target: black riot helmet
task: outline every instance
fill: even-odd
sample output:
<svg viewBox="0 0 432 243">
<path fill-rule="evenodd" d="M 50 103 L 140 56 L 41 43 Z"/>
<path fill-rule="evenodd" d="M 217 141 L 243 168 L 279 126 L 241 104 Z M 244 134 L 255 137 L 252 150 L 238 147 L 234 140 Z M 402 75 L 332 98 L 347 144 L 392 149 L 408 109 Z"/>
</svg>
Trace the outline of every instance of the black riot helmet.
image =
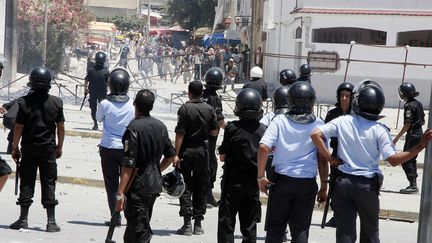
<svg viewBox="0 0 432 243">
<path fill-rule="evenodd" d="M 312 86 L 308 83 L 303 81 L 301 81 L 294 83 L 290 88 L 288 94 L 288 105 L 292 113 L 298 114 L 311 113 L 313 108 L 314 103 L 316 98 L 316 94 L 315 91 Z"/>
<path fill-rule="evenodd" d="M 379 115 L 383 109 L 385 102 L 385 98 L 384 93 L 380 85 L 374 81 L 370 80 L 367 80 L 362 82 L 355 88 L 354 92 L 354 96 L 352 102 L 352 108 L 354 113 L 359 115 L 367 119 L 372 120 L 378 120 L 384 117 Z"/>
<path fill-rule="evenodd" d="M 223 78 L 224 78 L 222 69 L 221 69 L 217 67 L 212 67 L 206 72 L 205 79 L 206 82 L 205 87 L 208 89 L 218 89 L 222 88 L 222 84 Z"/>
<path fill-rule="evenodd" d="M 279 80 L 281 85 L 291 85 L 297 81 L 297 79 L 296 75 L 294 71 L 290 69 L 285 69 L 281 71 L 279 75 L 280 75 L 280 79 Z"/>
<path fill-rule="evenodd" d="M 342 91 L 348 91 L 352 93 L 353 93 L 354 87 L 354 85 L 348 82 L 344 82 L 340 84 L 337 89 L 337 102 L 339 102 L 340 96 Z"/>
<path fill-rule="evenodd" d="M 302 64 L 300 67 L 300 76 L 310 76 L 311 72 L 311 66 L 310 68 L 309 64 Z"/>
<path fill-rule="evenodd" d="M 413 84 L 409 82 L 403 82 L 405 83 L 401 84 L 398 90 L 400 98 L 408 100 L 408 99 L 413 98 L 419 95 L 419 92 L 416 92 L 416 88 L 415 88 L 414 84 Z"/>
<path fill-rule="evenodd" d="M 236 105 L 234 110 L 234 114 L 239 117 L 245 119 L 256 120 L 261 118 L 263 114 L 262 105 L 262 99 L 260 95 L 256 90 L 250 88 L 246 88 L 241 90 L 241 92 L 237 95 L 236 100 Z"/>
<path fill-rule="evenodd" d="M 129 78 L 130 80 L 130 77 L 128 73 L 125 69 L 121 68 L 116 68 L 110 73 L 109 78 L 109 82 L 110 94 L 113 95 L 127 95 L 128 90 L 130 83 Z"/>
<path fill-rule="evenodd" d="M 163 176 L 163 190 L 167 196 L 167 197 L 174 198 L 178 198 L 184 193 L 185 189 L 185 183 L 183 177 L 183 176 L 177 168 L 174 169 L 174 170 L 164 175 Z"/>
<path fill-rule="evenodd" d="M 273 105 L 274 109 L 288 108 L 288 97 L 289 87 L 287 86 L 281 86 L 274 91 L 273 98 Z"/>
<path fill-rule="evenodd" d="M 95 61 L 96 65 L 102 66 L 102 64 L 103 66 L 106 60 L 106 54 L 103 52 L 97 52 L 95 56 Z"/>
<path fill-rule="evenodd" d="M 29 78 L 29 83 L 26 85 L 32 89 L 42 89 L 49 90 L 51 87 L 52 76 L 50 72 L 47 68 L 43 67 L 37 67 L 32 70 L 32 71 Z"/>
</svg>

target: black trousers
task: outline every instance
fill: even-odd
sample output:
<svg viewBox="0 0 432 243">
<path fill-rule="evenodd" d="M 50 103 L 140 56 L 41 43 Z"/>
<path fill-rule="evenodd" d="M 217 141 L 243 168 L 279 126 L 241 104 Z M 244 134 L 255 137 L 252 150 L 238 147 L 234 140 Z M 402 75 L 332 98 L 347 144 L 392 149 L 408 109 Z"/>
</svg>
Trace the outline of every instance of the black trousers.
<svg viewBox="0 0 432 243">
<path fill-rule="evenodd" d="M 112 149 L 100 147 L 100 153 L 102 170 L 104 178 L 104 182 L 107 195 L 108 203 L 111 215 L 115 212 L 116 202 L 116 193 L 118 192 L 119 184 L 119 180 L 122 166 L 121 162 L 124 156 L 124 152 L 123 149 Z"/>
<path fill-rule="evenodd" d="M 56 206 L 58 202 L 55 198 L 55 192 L 57 176 L 57 168 L 55 150 L 55 146 L 48 146 L 50 147 L 36 149 L 23 147 L 21 151 L 22 153 L 22 158 L 20 164 L 20 192 L 17 204 L 26 207 L 30 207 L 33 202 L 34 190 L 37 171 L 39 169 L 41 188 L 42 195 L 41 202 L 44 208 L 48 208 Z"/>
<path fill-rule="evenodd" d="M 401 165 L 405 173 L 407 178 L 409 182 L 415 181 L 418 176 L 417 171 L 417 154 L 416 156 Z M 405 151 L 406 151 L 418 145 L 421 139 L 421 134 L 407 134 L 405 139 L 404 150 Z"/>
<path fill-rule="evenodd" d="M 218 215 L 218 243 L 234 243 L 234 234 L 237 212 L 239 216 L 240 226 L 240 230 L 243 236 L 243 243 L 249 243 L 256 242 L 256 226 L 259 221 L 260 223 L 261 213 L 261 204 L 259 200 L 259 195 L 260 193 L 256 179 L 253 176 L 253 179 L 235 180 L 228 178 L 224 178 L 222 181 L 222 192 Z"/>
<path fill-rule="evenodd" d="M 333 202 L 339 214 L 336 215 L 337 225 L 336 233 L 337 243 L 352 243 L 356 242 L 356 219 L 358 214 L 360 218 L 360 243 L 376 243 L 380 242 L 379 237 L 379 229 L 378 225 L 379 219 L 379 201 L 376 180 L 373 178 L 368 178 L 361 176 L 356 176 L 344 174 L 339 176 L 334 187 Z"/>
<path fill-rule="evenodd" d="M 153 206 L 158 194 L 144 195 L 135 194 L 134 192 L 128 194 L 128 198 L 126 202 L 125 215 L 127 222 L 127 226 L 123 238 L 125 243 L 145 243 L 150 242 L 153 233 L 150 226 L 150 223 L 152 215 Z"/>
<path fill-rule="evenodd" d="M 183 175 L 186 186 L 185 191 L 179 199 L 180 203 L 180 216 L 185 217 L 192 217 L 195 219 L 203 219 L 206 212 L 207 193 L 209 181 L 209 159 L 207 146 L 200 146 L 198 147 L 187 148 L 181 156 L 182 161 L 181 164 L 181 171 Z"/>
<path fill-rule="evenodd" d="M 210 176 L 209 187 L 210 189 L 214 188 L 214 183 L 216 180 L 217 171 L 218 163 L 217 158 L 215 152 L 216 148 L 217 136 L 209 136 L 209 170 Z"/>
<path fill-rule="evenodd" d="M 265 242 L 270 243 L 279 243 L 283 241 L 287 224 L 289 225 L 292 241 L 294 243 L 308 243 L 309 231 L 316 196 L 318 188 L 315 178 L 295 178 L 277 174 L 277 179 L 275 184 L 270 189 L 270 197 L 268 202 L 267 227 L 267 233 Z"/>
<path fill-rule="evenodd" d="M 96 121 L 96 116 L 97 106 L 98 102 L 100 102 L 107 97 L 105 93 L 91 93 L 89 99 L 89 104 L 91 111 L 91 116 L 93 121 Z"/>
</svg>

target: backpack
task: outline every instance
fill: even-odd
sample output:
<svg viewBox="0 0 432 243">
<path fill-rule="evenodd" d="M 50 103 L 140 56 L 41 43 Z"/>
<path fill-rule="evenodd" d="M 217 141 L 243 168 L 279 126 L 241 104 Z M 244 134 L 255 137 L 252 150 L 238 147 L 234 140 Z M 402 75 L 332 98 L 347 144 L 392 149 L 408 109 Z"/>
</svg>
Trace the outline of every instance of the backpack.
<svg viewBox="0 0 432 243">
<path fill-rule="evenodd" d="M 12 101 L 6 114 L 4 114 L 3 119 L 3 125 L 8 129 L 14 129 L 16 119 L 19 107 L 18 104 L 18 99 L 16 99 Z"/>
</svg>

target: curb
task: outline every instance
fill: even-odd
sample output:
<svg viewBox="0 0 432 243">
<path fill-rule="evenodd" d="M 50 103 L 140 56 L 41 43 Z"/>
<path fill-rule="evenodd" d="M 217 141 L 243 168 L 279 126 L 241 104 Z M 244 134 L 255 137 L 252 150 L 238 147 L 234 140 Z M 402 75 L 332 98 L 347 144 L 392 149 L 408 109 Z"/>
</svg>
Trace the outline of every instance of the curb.
<svg viewBox="0 0 432 243">
<path fill-rule="evenodd" d="M 385 209 L 380 209 L 379 218 L 381 219 L 385 219 L 398 221 L 411 222 L 409 223 L 415 222 L 419 220 L 419 213 L 415 212 L 409 212 L 397 210 Z M 86 186 L 100 188 L 105 188 L 103 180 L 90 179 L 73 177 L 62 176 L 58 176 L 57 181 L 59 183 L 70 184 L 82 186 Z M 320 206 L 319 204 L 315 204 L 314 211 L 324 211 L 324 205 Z M 267 205 L 268 197 L 260 197 L 260 200 L 263 205 Z M 214 192 L 215 199 L 220 199 L 220 192 Z M 12 173 L 11 176 L 15 177 L 15 173 Z M 39 177 L 36 178 L 39 180 Z M 328 210 L 331 211 L 331 209 Z"/>
</svg>

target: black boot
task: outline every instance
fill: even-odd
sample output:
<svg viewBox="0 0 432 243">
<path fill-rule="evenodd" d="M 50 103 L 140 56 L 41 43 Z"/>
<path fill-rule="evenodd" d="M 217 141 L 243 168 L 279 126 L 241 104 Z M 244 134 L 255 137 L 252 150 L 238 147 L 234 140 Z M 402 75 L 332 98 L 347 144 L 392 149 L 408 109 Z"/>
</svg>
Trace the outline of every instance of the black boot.
<svg viewBox="0 0 432 243">
<path fill-rule="evenodd" d="M 204 231 L 201 225 L 201 219 L 195 219 L 193 233 L 195 235 L 199 235 L 204 234 Z"/>
<path fill-rule="evenodd" d="M 29 207 L 25 207 L 21 206 L 20 212 L 20 216 L 18 220 L 13 223 L 8 227 L 11 229 L 17 230 L 22 229 L 27 229 L 28 227 L 28 215 Z"/>
<path fill-rule="evenodd" d="M 177 230 L 177 234 L 182 235 L 191 236 L 192 234 L 192 229 L 191 218 L 189 217 L 184 217 L 184 224 L 181 228 Z"/>
<path fill-rule="evenodd" d="M 47 218 L 48 218 L 47 222 L 46 231 L 49 232 L 59 232 L 61 231 L 60 227 L 56 224 L 55 217 L 55 208 L 53 207 L 48 207 L 50 208 L 46 208 L 47 212 Z"/>
<path fill-rule="evenodd" d="M 419 190 L 418 189 L 416 181 L 416 178 L 410 178 L 409 180 L 410 184 L 407 188 L 403 189 L 400 190 L 400 193 L 405 194 L 413 194 L 418 193 Z"/>
</svg>

